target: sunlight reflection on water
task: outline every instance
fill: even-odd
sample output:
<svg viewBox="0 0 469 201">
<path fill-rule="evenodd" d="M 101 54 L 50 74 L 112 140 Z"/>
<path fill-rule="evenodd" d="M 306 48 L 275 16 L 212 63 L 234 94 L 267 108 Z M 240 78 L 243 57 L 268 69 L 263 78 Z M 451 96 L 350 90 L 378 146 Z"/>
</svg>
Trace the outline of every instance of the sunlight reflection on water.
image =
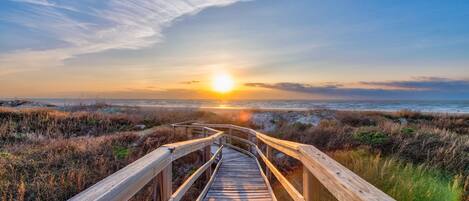
<svg viewBox="0 0 469 201">
<path fill-rule="evenodd" d="M 128 106 L 157 107 L 195 108 L 222 109 L 276 109 L 299 110 L 322 109 L 347 110 L 389 111 L 396 111 L 404 109 L 426 112 L 457 113 L 469 113 L 469 101 L 342 101 L 310 100 L 234 100 L 230 101 L 210 100 L 153 100 L 149 99 L 137 100 L 113 99 L 98 100 L 92 99 L 37 99 L 40 101 L 51 103 L 59 106 L 70 105 L 103 103 L 115 105 Z"/>
</svg>

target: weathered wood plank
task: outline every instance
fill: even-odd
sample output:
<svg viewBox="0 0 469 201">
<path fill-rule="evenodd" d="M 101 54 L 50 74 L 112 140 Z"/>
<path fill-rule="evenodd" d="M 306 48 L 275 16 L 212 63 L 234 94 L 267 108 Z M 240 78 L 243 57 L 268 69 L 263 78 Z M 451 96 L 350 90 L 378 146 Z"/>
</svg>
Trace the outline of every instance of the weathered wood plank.
<svg viewBox="0 0 469 201">
<path fill-rule="evenodd" d="M 274 200 L 271 192 L 268 187 L 254 158 L 237 151 L 232 151 L 231 155 L 237 156 L 230 161 L 223 161 L 204 199 L 205 200 Z M 228 150 L 235 147 L 231 145 L 227 144 Z M 246 152 L 250 154 L 250 152 L 243 150 Z"/>
</svg>

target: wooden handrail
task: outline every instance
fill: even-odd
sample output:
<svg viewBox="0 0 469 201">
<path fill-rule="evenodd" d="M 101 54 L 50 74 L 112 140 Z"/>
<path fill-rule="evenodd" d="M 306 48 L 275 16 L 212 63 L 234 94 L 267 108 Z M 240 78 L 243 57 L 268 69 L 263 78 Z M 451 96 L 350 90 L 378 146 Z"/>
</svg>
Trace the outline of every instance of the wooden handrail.
<svg viewBox="0 0 469 201">
<path fill-rule="evenodd" d="M 71 198 L 70 201 L 106 201 L 110 200 L 123 201 L 128 200 L 166 168 L 171 166 L 172 161 L 202 148 L 206 148 L 210 149 L 210 145 L 223 136 L 223 132 L 210 128 L 205 128 L 207 131 L 216 132 L 208 137 L 171 144 L 167 144 L 153 151 L 123 168 L 115 173 L 109 176 Z M 204 164 L 203 168 L 207 169 L 209 161 L 207 161 L 206 166 Z M 176 198 L 179 198 L 180 194 L 176 194 Z M 169 201 L 169 197 L 164 199 Z M 169 175 L 171 172 L 169 169 Z"/>
<path fill-rule="evenodd" d="M 80 193 L 70 199 L 72 201 L 83 201 L 87 200 L 91 201 L 104 200 L 102 201 L 115 200 L 128 200 L 167 166 L 171 163 L 171 151 L 166 147 L 162 147 L 153 151 L 141 158 L 115 173 L 109 176 Z"/>
<path fill-rule="evenodd" d="M 200 149 L 204 149 L 210 156 L 210 146 L 223 137 L 226 136 L 239 141 L 249 145 L 252 149 L 262 160 L 266 166 L 267 176 L 272 173 L 295 201 L 320 201 L 318 185 L 322 185 L 336 199 L 340 201 L 394 201 L 394 199 L 361 178 L 313 146 L 279 139 L 265 135 L 252 129 L 229 124 L 201 124 L 194 121 L 172 124 L 173 128 L 180 127 L 191 128 L 201 128 L 204 135 L 211 131 L 212 135 L 203 138 L 164 145 L 111 175 L 70 199 L 71 200 L 128 200 L 144 186 L 159 174 L 166 173 L 164 183 L 169 190 L 161 190 L 164 201 L 168 200 L 177 201 L 182 197 L 187 190 L 204 171 L 211 174 L 211 166 L 214 162 L 217 155 L 221 153 L 222 148 L 218 149 L 214 156 L 206 158 L 206 163 L 187 179 L 175 193 L 171 194 L 171 164 L 174 160 Z M 303 178 L 303 195 L 282 175 L 270 160 L 271 156 L 269 150 L 266 156 L 256 144 L 250 141 L 252 137 L 262 142 L 267 146 L 268 151 L 271 147 L 289 156 L 299 160 L 303 165 L 304 169 Z M 233 129 L 248 134 L 248 139 L 246 139 L 231 135 Z M 233 146 L 235 145 L 225 144 L 254 157 L 252 152 Z M 230 129 L 229 135 L 214 128 Z M 213 181 L 213 174 L 209 179 Z"/>
<path fill-rule="evenodd" d="M 238 126 L 229 124 L 207 124 L 195 123 L 191 125 L 196 125 L 205 127 L 218 128 L 227 128 L 237 130 L 251 135 L 262 141 L 264 143 L 290 156 L 296 159 L 299 159 L 299 147 L 305 144 L 302 144 L 290 141 L 282 140 L 263 134 L 252 129 Z"/>
<path fill-rule="evenodd" d="M 223 136 L 223 132 L 219 132 L 215 134 L 208 137 L 180 142 L 169 144 L 163 145 L 163 147 L 167 147 L 168 149 L 172 150 L 172 154 L 173 160 L 175 160 L 190 153 L 200 149 L 208 146 L 212 144 L 217 140 Z"/>
<path fill-rule="evenodd" d="M 217 173 L 223 160 L 223 155 L 220 160 L 215 168 L 215 169 L 209 180 L 204 188 L 197 199 L 197 201 L 202 201 L 204 197 L 209 190 L 209 188 L 214 181 L 215 180 L 215 176 Z M 222 146 L 224 146 L 223 144 Z"/>
<path fill-rule="evenodd" d="M 191 186 L 203 172 L 209 168 L 215 161 L 217 156 L 221 154 L 223 148 L 223 144 L 216 152 L 209 161 L 208 161 L 202 166 L 198 169 L 181 185 L 171 197 L 170 200 L 173 201 L 179 201 Z"/>
<path fill-rule="evenodd" d="M 253 136 L 267 145 L 293 158 L 300 160 L 307 171 L 306 174 L 310 174 L 315 178 L 339 201 L 395 201 L 394 199 L 366 181 L 313 146 L 279 139 L 265 135 L 252 129 L 229 124 L 208 124 L 195 123 L 191 124 L 205 127 L 231 129 L 237 130 L 249 134 Z M 293 187 L 280 173 L 256 145 L 248 140 L 236 137 L 240 141 L 248 144 L 254 147 L 256 151 L 263 160 L 268 168 L 272 171 L 282 185 L 294 200 L 319 200 L 318 195 L 310 195 L 319 193 L 310 190 L 311 186 L 303 186 L 303 192 L 304 196 L 298 196 L 299 192 L 291 189 Z M 303 182 L 310 185 L 314 181 L 304 181 L 310 180 L 311 176 L 304 175 Z"/>
</svg>

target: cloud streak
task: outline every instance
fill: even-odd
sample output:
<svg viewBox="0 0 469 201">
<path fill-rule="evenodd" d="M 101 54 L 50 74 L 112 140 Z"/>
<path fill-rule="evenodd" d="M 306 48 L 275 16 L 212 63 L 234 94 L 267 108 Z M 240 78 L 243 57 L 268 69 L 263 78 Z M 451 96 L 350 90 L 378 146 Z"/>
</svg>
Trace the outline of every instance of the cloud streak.
<svg viewBox="0 0 469 201">
<path fill-rule="evenodd" d="M 51 7 L 57 8 L 64 9 L 72 11 L 77 11 L 77 10 L 71 7 L 67 6 L 59 5 L 55 3 L 51 2 L 48 0 L 11 0 L 15 2 L 26 3 L 42 6 Z"/>
<path fill-rule="evenodd" d="M 162 30 L 170 25 L 177 19 L 183 16 L 194 14 L 206 8 L 216 6 L 225 6 L 237 2 L 238 0 L 145 0 L 129 1 L 115 0 L 103 1 L 94 5 L 78 5 L 70 1 L 34 0 L 9 0 L 21 5 L 17 10 L 0 15 L 4 20 L 45 33 L 50 34 L 65 45 L 40 50 L 34 49 L 18 50 L 0 55 L 1 65 L 11 69 L 39 68 L 47 66 L 56 66 L 62 64 L 64 60 L 80 55 L 101 52 L 114 49 L 138 49 L 148 47 L 163 40 Z"/>
<path fill-rule="evenodd" d="M 246 83 L 245 86 L 271 89 L 294 92 L 304 93 L 316 95 L 320 95 L 333 98 L 350 99 L 451 99 L 455 100 L 462 99 L 469 99 L 469 79 L 465 79 L 459 80 L 434 77 L 417 77 L 412 80 L 404 81 L 372 82 L 359 82 L 365 87 L 359 88 L 349 88 L 342 84 L 324 85 L 314 85 L 302 83 L 285 82 L 281 83 Z"/>
<path fill-rule="evenodd" d="M 413 90 L 428 91 L 446 91 L 465 92 L 469 91 L 469 80 L 457 80 L 445 78 L 435 77 L 417 77 L 413 80 L 407 81 L 400 81 L 378 82 L 360 82 L 363 84 L 371 86 L 386 87 L 393 87 L 403 89 Z"/>
</svg>

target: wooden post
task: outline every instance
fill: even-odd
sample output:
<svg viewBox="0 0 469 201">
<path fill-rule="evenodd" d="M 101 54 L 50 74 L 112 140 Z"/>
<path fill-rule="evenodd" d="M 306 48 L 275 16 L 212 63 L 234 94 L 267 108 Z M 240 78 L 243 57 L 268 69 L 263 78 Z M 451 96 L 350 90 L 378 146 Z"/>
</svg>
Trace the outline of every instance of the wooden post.
<svg viewBox="0 0 469 201">
<path fill-rule="evenodd" d="M 233 135 L 233 131 L 232 128 L 229 128 L 229 134 L 230 138 L 229 139 L 229 143 L 232 144 L 232 140 L 231 136 Z"/>
<path fill-rule="evenodd" d="M 272 148 L 268 145 L 266 145 L 266 156 L 269 161 L 273 163 L 273 157 Z M 272 175 L 270 170 L 267 166 L 266 164 L 266 176 L 269 181 L 271 181 L 271 179 Z"/>
<path fill-rule="evenodd" d="M 176 126 L 173 126 L 173 136 L 172 136 L 174 140 L 176 137 Z"/>
<path fill-rule="evenodd" d="M 204 163 L 208 162 L 211 158 L 211 145 L 204 147 Z M 212 173 L 212 170 L 211 165 L 208 169 L 207 167 L 206 173 L 205 171 L 207 181 L 209 181 Z"/>
<path fill-rule="evenodd" d="M 204 152 L 205 159 L 204 161 L 205 163 L 209 161 L 212 156 L 212 149 L 211 151 L 212 145 L 209 145 L 205 147 Z M 207 168 L 207 171 L 205 171 L 205 175 L 207 179 L 207 181 L 209 181 L 211 176 L 212 176 L 212 166 L 211 166 Z M 204 137 L 208 137 L 208 130 L 204 128 L 202 128 L 203 133 Z"/>
<path fill-rule="evenodd" d="M 188 129 L 188 137 L 189 139 L 193 139 L 193 128 L 185 128 Z"/>
<path fill-rule="evenodd" d="M 162 201 L 168 201 L 170 198 L 172 194 L 172 165 L 171 163 L 166 167 L 158 174 L 156 179 L 157 179 L 158 186 L 155 190 L 153 194 L 153 199 L 156 200 L 158 196 L 156 196 L 156 193 L 160 194 L 159 195 L 159 200 Z"/>
<path fill-rule="evenodd" d="M 305 201 L 320 201 L 320 193 L 321 185 L 317 179 L 311 174 L 307 168 L 303 166 L 303 195 L 305 199 Z"/>
<path fill-rule="evenodd" d="M 250 145 L 249 148 L 250 146 L 250 152 L 254 155 L 256 155 L 256 152 L 255 147 Z M 253 143 L 256 143 L 254 141 L 255 137 L 250 134 L 248 134 L 249 141 Z"/>
</svg>

